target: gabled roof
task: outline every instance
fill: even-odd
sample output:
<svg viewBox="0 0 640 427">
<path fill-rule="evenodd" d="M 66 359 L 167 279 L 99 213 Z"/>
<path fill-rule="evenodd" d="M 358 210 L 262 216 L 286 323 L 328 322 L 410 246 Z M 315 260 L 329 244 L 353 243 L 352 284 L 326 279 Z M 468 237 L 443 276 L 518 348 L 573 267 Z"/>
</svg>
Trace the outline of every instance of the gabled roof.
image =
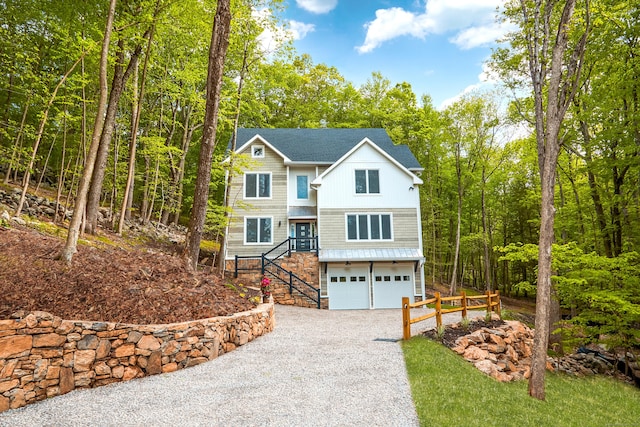
<svg viewBox="0 0 640 427">
<path fill-rule="evenodd" d="M 332 164 L 341 158 L 364 139 L 368 139 L 391 156 L 408 170 L 424 170 L 407 145 L 395 145 L 384 129 L 378 128 L 339 128 L 326 128 L 308 129 L 288 128 L 284 129 L 262 128 L 239 128 L 237 135 L 237 151 L 241 152 L 259 135 L 261 139 L 277 151 L 285 160 L 294 163 L 321 164 Z"/>
<path fill-rule="evenodd" d="M 365 138 L 352 148 L 320 175 L 314 179 L 311 183 L 312 186 L 317 185 L 321 185 L 324 178 L 329 174 L 351 155 L 364 145 L 367 144 L 381 155 L 386 158 L 397 167 L 412 178 L 414 185 L 420 185 L 424 183 L 418 176 L 405 167 L 389 154 L 388 154 L 369 139 L 369 138 Z"/>
</svg>

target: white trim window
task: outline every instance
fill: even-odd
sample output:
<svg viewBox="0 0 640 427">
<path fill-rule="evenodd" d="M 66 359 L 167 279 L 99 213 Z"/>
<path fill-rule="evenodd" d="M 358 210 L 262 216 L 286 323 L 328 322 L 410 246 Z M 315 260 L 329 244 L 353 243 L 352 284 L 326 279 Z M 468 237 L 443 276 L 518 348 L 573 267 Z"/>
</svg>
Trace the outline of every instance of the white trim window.
<svg viewBox="0 0 640 427">
<path fill-rule="evenodd" d="M 252 145 L 251 150 L 252 158 L 264 158 L 265 156 L 265 149 L 264 145 Z"/>
<path fill-rule="evenodd" d="M 273 241 L 272 227 L 273 221 L 273 217 L 245 217 L 244 222 L 245 234 L 244 232 L 245 244 L 271 244 Z"/>
<path fill-rule="evenodd" d="M 380 194 L 380 189 L 379 170 L 375 169 L 355 169 L 355 194 Z"/>
<path fill-rule="evenodd" d="M 309 194 L 308 175 L 296 175 L 296 198 L 299 200 L 309 200 Z"/>
<path fill-rule="evenodd" d="M 244 173 L 244 183 L 245 191 L 244 193 L 245 199 L 254 199 L 258 198 L 271 199 L 271 172 L 265 173 Z"/>
<path fill-rule="evenodd" d="M 360 240 L 375 241 L 379 240 L 388 241 L 393 240 L 392 219 L 392 214 L 346 214 L 346 241 L 356 241 Z"/>
</svg>

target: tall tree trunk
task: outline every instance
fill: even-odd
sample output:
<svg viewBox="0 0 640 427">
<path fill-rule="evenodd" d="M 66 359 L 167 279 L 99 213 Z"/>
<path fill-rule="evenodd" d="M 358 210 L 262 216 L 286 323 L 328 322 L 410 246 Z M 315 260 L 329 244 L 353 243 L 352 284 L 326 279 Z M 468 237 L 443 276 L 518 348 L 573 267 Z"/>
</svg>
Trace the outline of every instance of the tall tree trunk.
<svg viewBox="0 0 640 427">
<path fill-rule="evenodd" d="M 176 210 L 174 214 L 173 223 L 177 226 L 179 223 L 182 207 L 184 178 L 186 158 L 193 133 L 196 129 L 202 126 L 202 123 L 195 126 L 191 126 L 189 125 L 192 108 L 188 106 L 185 116 L 183 127 L 183 131 L 181 147 L 181 155 L 178 168 L 177 181 L 175 184 L 177 193 Z"/>
<path fill-rule="evenodd" d="M 461 229 L 462 203 L 463 199 L 463 189 L 460 163 L 461 149 L 461 142 L 456 143 L 456 165 L 457 187 L 457 218 L 455 242 L 455 248 L 453 264 L 453 269 L 449 291 L 449 293 L 452 297 L 456 292 L 457 284 L 457 269 L 459 260 Z"/>
<path fill-rule="evenodd" d="M 69 229 L 66 242 L 59 257 L 69 263 L 71 262 L 73 255 L 76 251 L 80 227 L 84 214 L 89 186 L 94 167 L 101 135 L 104 123 L 104 113 L 106 108 L 107 96 L 107 76 L 108 52 L 113 23 L 115 12 L 116 0 L 110 0 L 110 4 L 102 47 L 99 72 L 100 92 L 95 121 L 91 145 L 88 152 L 82 176 L 79 183 L 74 210 Z"/>
<path fill-rule="evenodd" d="M 129 156 L 127 180 L 124 191 L 117 231 L 117 234 L 121 235 L 123 230 L 124 221 L 130 211 L 129 208 L 132 202 L 133 186 L 135 175 L 135 166 L 136 156 L 137 136 L 139 125 L 147 71 L 150 58 L 151 48 L 155 32 L 155 25 L 152 25 L 147 44 L 140 88 L 140 92 L 138 95 L 138 68 L 137 63 L 134 69 L 134 91 L 132 107 L 133 114 L 132 121 L 131 138 L 129 148 Z M 158 8 L 159 0 L 155 7 Z"/>
<path fill-rule="evenodd" d="M 485 184 L 486 180 L 485 173 L 485 167 L 483 164 L 482 169 L 481 207 L 483 238 L 484 260 L 484 269 L 485 289 L 492 292 L 493 288 L 491 278 L 491 263 L 489 245 L 490 247 L 490 241 L 487 223 Z"/>
<path fill-rule="evenodd" d="M 554 240 L 554 188 L 558 155 L 560 146 L 559 133 L 565 114 L 578 89 L 583 56 L 590 27 L 588 7 L 586 13 L 587 27 L 574 48 L 570 61 L 565 61 L 565 54 L 569 40 L 569 25 L 572 19 L 576 0 L 565 0 L 556 33 L 551 33 L 552 19 L 557 2 L 553 0 L 537 1 L 531 10 L 525 0 L 520 0 L 521 8 L 528 52 L 529 68 L 533 89 L 536 121 L 535 125 L 541 188 L 541 220 L 539 236 L 538 272 L 536 304 L 535 330 L 532 360 L 528 391 L 531 396 L 541 400 L 545 400 L 545 377 L 547 350 L 549 341 L 550 325 L 552 258 L 552 244 Z M 550 48 L 551 48 L 550 64 L 546 63 Z M 543 99 L 545 92 L 547 97 L 546 108 Z"/>
<path fill-rule="evenodd" d="M 65 107 L 63 119 L 63 131 L 62 148 L 60 166 L 60 173 L 58 177 L 58 181 L 56 189 L 55 210 L 54 212 L 53 223 L 57 222 L 59 212 L 58 211 L 60 203 L 60 199 L 62 194 L 62 189 L 65 182 L 66 174 L 69 167 L 71 159 L 68 160 L 65 168 L 66 149 L 67 131 L 67 107 L 65 103 Z"/>
<path fill-rule="evenodd" d="M 581 120 L 580 125 L 581 132 L 585 143 L 584 148 L 585 153 L 584 158 L 586 165 L 588 182 L 591 196 L 593 203 L 597 221 L 602 238 L 602 242 L 604 247 L 605 255 L 610 258 L 613 256 L 613 249 L 612 240 L 607 226 L 607 222 L 602 202 L 600 197 L 600 193 L 593 170 L 593 162 L 591 148 L 591 137 L 586 123 Z"/>
<path fill-rule="evenodd" d="M 234 174 L 234 157 L 237 141 L 237 132 L 239 120 L 243 86 L 248 69 L 249 41 L 245 41 L 243 52 L 243 60 L 240 72 L 240 76 L 236 96 L 236 109 L 234 117 L 234 124 L 227 176 L 225 188 L 224 201 L 224 217 L 225 231 L 219 240 L 220 245 L 218 255 L 218 273 L 222 275 L 225 270 L 226 248 L 228 225 L 231 219 L 230 198 L 231 185 Z"/>
<path fill-rule="evenodd" d="M 46 156 L 45 161 L 42 167 L 42 169 L 35 188 L 33 192 L 37 194 L 44 178 L 48 165 L 58 134 L 58 132 L 57 132 L 51 144 L 47 153 L 47 158 Z"/>
<path fill-rule="evenodd" d="M 134 180 L 135 170 L 135 161 L 137 140 L 138 118 L 140 111 L 139 107 L 138 78 L 138 67 L 136 67 L 133 74 L 132 103 L 131 137 L 129 147 L 129 154 L 127 180 L 125 186 L 117 229 L 117 234 L 122 236 L 122 233 L 129 203 L 129 199 Z"/>
<path fill-rule="evenodd" d="M 25 125 L 26 121 L 27 114 L 29 107 L 30 98 L 28 97 L 26 101 L 25 107 L 23 113 L 20 126 L 17 133 L 13 147 L 11 158 L 8 165 L 4 180 L 5 185 L 9 183 L 10 179 L 10 175 L 13 167 L 15 168 L 14 164 L 17 160 L 19 150 L 20 150 L 22 145 L 21 143 Z"/>
<path fill-rule="evenodd" d="M 212 156 L 216 141 L 216 131 L 223 71 L 229 39 L 231 17 L 230 6 L 230 0 L 219 0 L 216 8 L 209 54 L 205 118 L 205 125 L 201 144 L 194 196 L 194 201 L 190 218 L 189 229 L 185 245 L 185 260 L 187 268 L 196 271 L 198 262 L 201 239 L 205 222 L 211 172 Z"/>
<path fill-rule="evenodd" d="M 119 101 L 123 92 L 126 82 L 136 66 L 141 50 L 141 44 L 137 45 L 131 55 L 125 70 L 124 64 L 125 56 L 124 47 L 124 43 L 121 38 L 118 44 L 118 53 L 113 76 L 104 126 L 101 133 L 100 142 L 88 196 L 86 210 L 86 232 L 93 234 L 97 231 L 97 221 L 98 211 L 111 140 L 114 132 Z M 148 38 L 149 30 L 144 34 L 144 38 Z"/>
</svg>

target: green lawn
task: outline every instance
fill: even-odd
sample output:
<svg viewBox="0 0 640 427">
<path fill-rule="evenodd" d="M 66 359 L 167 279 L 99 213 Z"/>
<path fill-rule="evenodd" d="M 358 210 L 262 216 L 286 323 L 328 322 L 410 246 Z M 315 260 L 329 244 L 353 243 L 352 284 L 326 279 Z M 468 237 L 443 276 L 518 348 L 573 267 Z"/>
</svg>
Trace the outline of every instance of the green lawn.
<svg viewBox="0 0 640 427">
<path fill-rule="evenodd" d="M 440 344 L 422 337 L 415 337 L 402 344 L 414 401 L 420 422 L 422 426 L 572 426 L 586 427 L 595 426 L 640 426 L 640 390 L 611 379 L 602 377 L 575 378 L 560 374 L 548 374 L 546 378 L 546 401 L 539 401 L 529 397 L 527 393 L 527 382 L 500 383 L 480 372 L 459 356 Z"/>
</svg>

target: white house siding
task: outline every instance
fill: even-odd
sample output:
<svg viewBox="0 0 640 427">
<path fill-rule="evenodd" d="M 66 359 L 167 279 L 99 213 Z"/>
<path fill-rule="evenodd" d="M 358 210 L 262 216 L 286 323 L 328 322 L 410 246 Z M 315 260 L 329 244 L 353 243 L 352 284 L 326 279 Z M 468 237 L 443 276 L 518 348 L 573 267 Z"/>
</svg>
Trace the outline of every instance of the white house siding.
<svg viewBox="0 0 640 427">
<path fill-rule="evenodd" d="M 368 144 L 364 144 L 336 167 L 323 177 L 322 183 L 318 190 L 318 208 L 338 208 L 347 210 L 353 208 L 376 208 L 382 206 L 389 206 L 397 208 L 414 208 L 419 205 L 419 190 L 413 187 L 413 178 L 399 168 Z M 379 169 L 380 194 L 355 194 L 355 169 Z"/>
<path fill-rule="evenodd" d="M 316 191 L 310 188 L 309 184 L 316 178 L 316 167 L 310 167 L 302 168 L 290 166 L 289 169 L 289 190 L 288 206 L 316 206 Z M 297 176 L 306 174 L 308 181 L 308 194 L 309 198 L 305 200 L 297 198 Z"/>
<path fill-rule="evenodd" d="M 287 169 L 283 163 L 283 159 L 265 145 L 265 157 L 260 159 L 251 159 L 256 163 L 248 172 L 254 173 L 271 172 L 271 199 L 245 199 L 243 185 L 244 173 L 234 177 L 230 194 L 230 203 L 233 209 L 232 218 L 229 228 L 226 254 L 228 259 L 232 259 L 236 255 L 242 256 L 257 255 L 268 251 L 276 245 L 288 238 L 287 211 Z M 260 244 L 244 245 L 244 217 L 272 217 L 272 245 L 264 245 Z M 250 147 L 245 153 L 251 153 Z M 258 141 L 256 145 L 263 145 Z"/>
</svg>

